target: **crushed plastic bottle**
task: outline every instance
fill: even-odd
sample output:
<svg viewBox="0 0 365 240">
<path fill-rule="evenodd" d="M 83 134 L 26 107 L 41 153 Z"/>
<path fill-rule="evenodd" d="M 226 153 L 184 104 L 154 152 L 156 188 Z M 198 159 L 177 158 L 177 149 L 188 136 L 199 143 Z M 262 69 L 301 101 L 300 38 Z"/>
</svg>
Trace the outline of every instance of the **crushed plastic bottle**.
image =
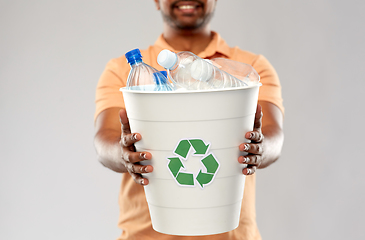
<svg viewBox="0 0 365 240">
<path fill-rule="evenodd" d="M 220 70 L 212 64 L 209 60 L 203 59 L 190 52 L 185 51 L 183 52 L 175 53 L 165 49 L 160 52 L 157 59 L 158 63 L 167 70 L 172 81 L 177 85 L 188 90 L 194 90 L 217 89 L 245 86 L 248 85 L 229 74 Z"/>
<path fill-rule="evenodd" d="M 174 87 L 163 74 L 151 66 L 150 66 L 142 61 L 142 56 L 139 49 L 135 49 L 126 53 L 125 56 L 127 60 L 131 67 L 128 77 L 127 82 L 127 89 L 131 90 L 150 91 L 173 91 Z"/>
<path fill-rule="evenodd" d="M 222 58 L 214 58 L 210 60 L 212 64 L 219 68 L 219 69 L 229 73 L 230 74 L 240 80 L 244 82 L 249 86 L 255 85 L 259 84 L 260 80 L 260 76 L 259 75 L 256 71 L 251 65 L 236 61 L 228 59 Z"/>
</svg>

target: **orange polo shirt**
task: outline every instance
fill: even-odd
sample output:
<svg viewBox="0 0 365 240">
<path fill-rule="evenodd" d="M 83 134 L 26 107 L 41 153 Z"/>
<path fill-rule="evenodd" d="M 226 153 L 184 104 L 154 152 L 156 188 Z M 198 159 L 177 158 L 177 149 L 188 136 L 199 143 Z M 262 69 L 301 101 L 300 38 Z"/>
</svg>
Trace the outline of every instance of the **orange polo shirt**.
<svg viewBox="0 0 365 240">
<path fill-rule="evenodd" d="M 129 174 L 122 174 L 122 179 L 119 197 L 120 214 L 118 226 L 123 230 L 122 235 L 117 239 L 142 240 L 148 240 L 152 239 L 165 240 L 193 240 L 197 239 L 202 240 L 257 240 L 261 239 L 256 223 L 255 200 L 255 175 L 246 177 L 244 193 L 242 204 L 239 227 L 232 231 L 215 235 L 191 237 L 174 236 L 159 233 L 153 230 L 143 187 L 135 183 Z M 281 111 L 284 112 L 283 101 L 281 95 L 281 87 L 277 74 L 275 70 L 265 57 L 241 50 L 237 47 L 230 48 L 218 33 L 212 32 L 213 36 L 212 40 L 205 50 L 197 54 L 200 58 L 209 58 L 222 57 L 241 62 L 246 63 L 254 67 L 260 76 L 262 85 L 259 92 L 259 101 L 268 101 L 278 106 Z M 127 79 L 130 67 L 124 56 L 109 61 L 99 81 L 96 91 L 96 105 L 95 118 L 105 109 L 113 107 L 125 108 L 124 103 L 123 96 L 119 89 L 126 86 Z M 158 70 L 164 70 L 157 62 L 157 56 L 161 50 L 166 49 L 176 52 L 181 50 L 173 49 L 164 39 L 162 34 L 157 40 L 154 45 L 145 50 L 141 50 L 144 62 Z"/>
</svg>

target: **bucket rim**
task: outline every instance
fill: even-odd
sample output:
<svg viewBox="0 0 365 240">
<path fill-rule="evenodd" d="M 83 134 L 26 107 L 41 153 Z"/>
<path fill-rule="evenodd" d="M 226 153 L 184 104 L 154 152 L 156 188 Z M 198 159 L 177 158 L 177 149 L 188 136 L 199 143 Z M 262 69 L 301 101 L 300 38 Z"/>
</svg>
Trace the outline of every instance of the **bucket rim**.
<svg viewBox="0 0 365 240">
<path fill-rule="evenodd" d="M 185 94 L 200 93 L 219 92 L 232 91 L 248 89 L 254 88 L 262 86 L 261 82 L 257 84 L 249 86 L 238 87 L 230 88 L 216 89 L 202 90 L 176 91 L 151 91 L 131 90 L 126 88 L 128 87 L 123 87 L 119 89 L 120 91 L 125 92 L 133 93 L 150 94 Z"/>
</svg>

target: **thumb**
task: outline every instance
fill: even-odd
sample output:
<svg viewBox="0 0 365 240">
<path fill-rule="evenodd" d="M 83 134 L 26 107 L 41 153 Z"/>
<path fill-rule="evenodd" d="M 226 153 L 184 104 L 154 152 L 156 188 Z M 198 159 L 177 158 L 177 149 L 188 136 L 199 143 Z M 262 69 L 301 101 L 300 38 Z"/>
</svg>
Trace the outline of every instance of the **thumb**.
<svg viewBox="0 0 365 240">
<path fill-rule="evenodd" d="M 131 132 L 129 123 L 129 119 L 128 119 L 126 110 L 124 108 L 119 111 L 119 115 L 121 124 L 121 127 L 122 133 L 126 134 L 130 134 Z"/>
<path fill-rule="evenodd" d="M 257 106 L 256 110 L 253 130 L 259 131 L 261 130 L 262 122 L 262 120 L 261 122 L 263 114 L 262 112 L 262 108 L 260 104 L 257 104 Z"/>
</svg>

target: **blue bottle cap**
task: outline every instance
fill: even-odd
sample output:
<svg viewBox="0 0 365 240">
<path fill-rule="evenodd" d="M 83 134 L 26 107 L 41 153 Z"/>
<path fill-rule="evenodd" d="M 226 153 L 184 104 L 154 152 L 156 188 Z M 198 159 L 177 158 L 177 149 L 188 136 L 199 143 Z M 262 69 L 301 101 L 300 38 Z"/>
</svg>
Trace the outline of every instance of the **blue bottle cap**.
<svg viewBox="0 0 365 240">
<path fill-rule="evenodd" d="M 128 63 L 140 62 L 142 58 L 142 57 L 141 53 L 139 49 L 134 49 L 130 51 L 125 54 L 125 56 L 127 60 Z"/>
</svg>

